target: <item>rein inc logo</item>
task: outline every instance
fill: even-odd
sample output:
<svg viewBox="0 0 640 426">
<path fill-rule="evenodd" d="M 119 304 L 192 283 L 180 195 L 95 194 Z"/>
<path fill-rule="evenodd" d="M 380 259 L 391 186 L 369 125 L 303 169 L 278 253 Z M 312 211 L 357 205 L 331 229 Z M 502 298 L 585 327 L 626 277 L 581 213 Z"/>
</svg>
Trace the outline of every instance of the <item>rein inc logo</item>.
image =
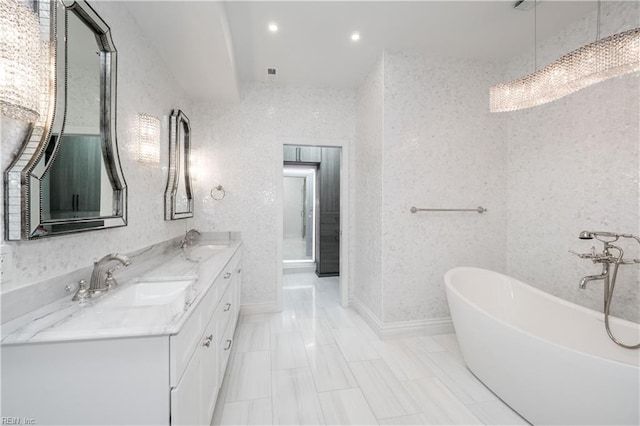
<svg viewBox="0 0 640 426">
<path fill-rule="evenodd" d="M 36 423 L 35 419 L 26 417 L 1 417 L 0 420 L 0 424 L 5 425 L 35 425 Z"/>
</svg>

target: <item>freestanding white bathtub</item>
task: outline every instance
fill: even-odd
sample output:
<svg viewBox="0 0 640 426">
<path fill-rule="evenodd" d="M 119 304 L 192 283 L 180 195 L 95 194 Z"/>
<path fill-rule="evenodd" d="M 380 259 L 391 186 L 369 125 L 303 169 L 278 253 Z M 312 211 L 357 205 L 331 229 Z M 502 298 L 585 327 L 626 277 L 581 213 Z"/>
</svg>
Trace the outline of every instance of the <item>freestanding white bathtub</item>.
<svg viewBox="0 0 640 426">
<path fill-rule="evenodd" d="M 560 299 L 510 277 L 484 269 L 462 267 L 452 269 L 445 274 L 447 298 L 458 340 L 468 368 L 499 397 L 522 416 L 534 425 L 552 424 L 557 425 L 640 425 L 640 350 L 625 349 L 616 345 L 608 338 L 604 326 L 603 314 Z M 635 344 L 640 340 L 640 325 L 616 318 L 609 318 L 614 335 L 626 343 Z"/>
</svg>

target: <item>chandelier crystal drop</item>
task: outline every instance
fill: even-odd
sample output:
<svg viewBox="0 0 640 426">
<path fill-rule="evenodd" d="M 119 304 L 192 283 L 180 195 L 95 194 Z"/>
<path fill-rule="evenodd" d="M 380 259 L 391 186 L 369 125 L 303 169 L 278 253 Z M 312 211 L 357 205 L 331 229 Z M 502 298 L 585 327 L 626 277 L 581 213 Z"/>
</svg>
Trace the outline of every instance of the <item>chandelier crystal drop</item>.
<svg viewBox="0 0 640 426">
<path fill-rule="evenodd" d="M 640 27 L 613 35 L 584 46 L 562 57 L 554 62 L 535 72 L 522 78 L 506 83 L 494 85 L 490 89 L 490 112 L 497 112 L 513 111 L 541 105 L 558 99 L 592 85 L 614 77 L 640 71 Z"/>
<path fill-rule="evenodd" d="M 0 0 L 0 114 L 18 120 L 31 123 L 36 122 L 40 116 L 42 84 L 45 72 L 43 61 L 44 50 L 40 37 L 39 21 L 37 15 L 28 7 L 16 0 Z"/>
</svg>

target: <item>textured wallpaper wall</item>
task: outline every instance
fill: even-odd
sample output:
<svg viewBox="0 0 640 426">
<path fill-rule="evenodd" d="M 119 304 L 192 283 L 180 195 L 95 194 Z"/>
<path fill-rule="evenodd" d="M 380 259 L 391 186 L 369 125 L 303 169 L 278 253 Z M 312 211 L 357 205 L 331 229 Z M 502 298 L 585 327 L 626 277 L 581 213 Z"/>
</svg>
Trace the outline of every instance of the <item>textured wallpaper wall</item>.
<svg viewBox="0 0 640 426">
<path fill-rule="evenodd" d="M 456 266 L 476 266 L 500 271 L 504 270 L 505 224 L 507 214 L 505 207 L 505 159 L 506 149 L 502 118 L 488 113 L 488 94 L 491 76 L 499 71 L 495 65 L 482 61 L 401 53 L 387 53 L 385 57 L 383 171 L 383 244 L 384 322 L 439 318 L 448 316 L 443 277 L 447 270 Z M 410 206 L 426 208 L 472 208 L 482 206 L 488 209 L 487 213 L 464 212 L 410 213 Z"/>
<path fill-rule="evenodd" d="M 381 61 L 360 89 L 356 157 L 356 181 L 359 185 L 356 192 L 356 253 L 355 296 L 384 323 L 441 318 L 448 316 L 443 280 L 444 272 L 455 266 L 478 266 L 502 271 L 505 265 L 505 154 L 503 119 L 488 113 L 488 91 L 490 78 L 497 69 L 494 65 L 480 61 L 402 53 L 385 52 Z M 489 213 L 410 213 L 410 207 L 435 208 L 474 208 L 480 205 L 489 209 Z"/>
<path fill-rule="evenodd" d="M 353 185 L 354 221 L 353 244 L 354 250 L 353 261 L 354 269 L 353 292 L 352 297 L 357 299 L 367 307 L 378 319 L 382 319 L 383 293 L 383 257 L 382 245 L 383 225 L 382 221 L 383 179 L 382 167 L 383 163 L 384 93 L 384 55 L 383 55 L 358 90 L 358 100 L 356 120 L 356 137 L 353 150 L 354 154 L 354 176 Z"/>
<path fill-rule="evenodd" d="M 172 108 L 183 107 L 186 103 L 185 96 L 151 44 L 144 38 L 135 22 L 119 2 L 95 2 L 91 4 L 109 25 L 118 54 L 118 98 L 117 102 L 118 140 L 121 161 L 129 192 L 129 226 L 125 227 L 27 242 L 2 242 L 10 247 L 12 254 L 13 271 L 3 270 L 2 292 L 90 265 L 93 259 L 101 257 L 110 252 L 128 252 L 179 235 L 189 225 L 186 221 L 165 222 L 163 215 L 163 196 L 166 183 L 168 139 L 168 117 Z M 145 166 L 135 161 L 133 151 L 135 140 L 136 121 L 138 112 L 145 112 L 162 118 L 161 164 L 157 166 Z M 2 150 L 0 167 L 5 170 L 21 144 L 22 128 L 19 124 L 3 117 L 1 129 Z M 0 225 L 2 234 L 4 225 Z"/>
<path fill-rule="evenodd" d="M 631 75 L 596 85 L 552 103 L 526 110 L 504 114 L 507 120 L 507 228 L 507 257 L 508 273 L 550 293 L 579 304 L 602 310 L 602 281 L 591 282 L 586 290 L 578 290 L 578 282 L 585 275 L 600 274 L 601 267 L 574 256 L 567 251 L 588 252 L 592 246 L 601 251 L 602 243 L 578 240 L 578 233 L 583 230 L 601 230 L 639 234 L 639 208 L 640 77 Z M 556 36 L 541 43 L 538 50 L 539 66 L 594 40 L 596 24 L 594 14 L 575 23 Z M 640 321 L 640 286 L 638 282 L 638 265 L 621 267 L 611 313 L 631 320 Z M 640 26 L 640 4 L 636 2 L 602 2 L 601 35 L 605 36 Z M 507 68 L 507 78 L 514 78 L 529 72 L 533 55 L 529 52 L 510 62 Z M 628 256 L 638 258 L 640 251 L 637 244 L 626 241 L 621 244 Z"/>
</svg>

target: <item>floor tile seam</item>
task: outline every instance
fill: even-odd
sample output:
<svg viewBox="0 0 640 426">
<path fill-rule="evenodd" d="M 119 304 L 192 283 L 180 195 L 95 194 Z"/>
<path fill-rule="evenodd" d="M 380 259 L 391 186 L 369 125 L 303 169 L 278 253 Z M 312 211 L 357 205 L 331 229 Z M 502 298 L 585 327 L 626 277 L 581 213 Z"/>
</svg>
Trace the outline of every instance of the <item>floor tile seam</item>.
<svg viewBox="0 0 640 426">
<path fill-rule="evenodd" d="M 356 325 L 356 327 L 351 327 L 337 328 L 335 329 L 331 328 L 330 330 L 332 334 L 333 339 L 335 340 L 343 356 L 347 362 L 351 362 L 347 357 L 338 340 L 336 337 L 335 330 L 343 330 L 350 329 L 359 330 Z M 370 345 L 373 350 L 373 352 L 378 356 L 375 358 L 369 358 L 366 360 L 381 359 L 382 359 L 382 357 L 378 351 L 371 345 Z M 365 341 L 368 345 L 370 341 L 365 339 Z"/>
<path fill-rule="evenodd" d="M 225 400 L 223 405 L 231 404 L 235 403 L 246 402 L 258 401 L 268 399 L 272 399 L 271 395 L 267 397 L 251 398 L 245 398 L 236 400 L 228 401 Z"/>
<path fill-rule="evenodd" d="M 339 345 L 336 343 L 335 345 L 337 348 L 342 359 L 345 363 L 347 367 L 348 371 L 357 383 L 357 379 L 354 374 L 349 362 L 344 355 Z M 315 377 L 313 374 L 313 369 L 312 371 L 312 376 L 314 380 L 314 383 L 316 387 L 316 392 L 319 393 L 316 381 L 315 382 Z M 309 357 L 308 361 L 310 365 L 310 369 L 312 364 L 309 356 L 309 352 L 306 349 L 305 352 L 307 353 L 307 357 Z M 351 386 L 347 388 L 344 389 L 346 389 L 355 388 Z M 360 388 L 360 387 L 359 383 L 357 387 L 356 385 L 355 387 Z M 332 346 L 330 345 L 322 345 L 325 346 Z M 341 389 L 337 389 L 335 390 L 339 390 Z"/>
<path fill-rule="evenodd" d="M 466 407 L 467 405 L 461 400 L 456 395 L 451 389 L 447 387 L 445 383 L 440 379 L 436 377 L 434 377 L 427 379 L 429 380 L 436 383 L 436 386 L 438 386 L 444 390 L 440 393 L 448 397 L 450 397 L 458 402 L 462 405 Z M 410 381 L 417 382 L 418 382 L 425 379 L 418 379 L 414 380 Z M 448 393 L 450 395 L 447 395 L 447 391 Z"/>
<path fill-rule="evenodd" d="M 271 422 L 273 426 L 275 423 L 275 404 L 274 402 L 275 398 L 273 389 L 274 383 L 273 370 L 274 369 L 270 368 L 269 375 L 270 379 L 271 411 Z M 270 348 L 269 355 L 270 359 L 269 362 L 269 366 L 272 367 L 271 352 L 274 346 L 273 343 L 273 332 L 271 326 L 271 320 L 270 320 L 268 329 L 269 335 L 269 344 Z"/>
<path fill-rule="evenodd" d="M 311 361 L 311 359 L 309 355 L 309 351 L 307 351 L 306 346 L 304 351 L 306 356 L 309 367 L 308 367 L 310 371 L 313 383 L 314 383 L 314 387 L 316 394 L 317 399 L 318 397 L 318 403 L 319 401 L 319 395 L 318 386 L 316 380 L 316 378 L 311 367 L 313 365 Z M 326 420 L 325 418 L 325 422 L 326 424 Z M 321 409 L 322 411 L 322 406 Z"/>
<path fill-rule="evenodd" d="M 462 405 L 466 406 L 470 404 L 479 404 L 485 402 L 490 402 L 500 400 L 487 388 L 491 399 L 478 399 L 467 392 L 467 387 L 460 385 L 457 386 L 463 389 L 464 393 L 472 402 L 467 403 L 462 399 L 458 396 L 458 392 L 453 388 L 447 384 L 447 382 L 438 376 L 433 377 L 450 392 Z M 458 381 L 452 377 L 445 374 L 452 382 L 457 383 Z M 478 379 L 474 376 L 473 376 L 476 380 Z M 480 382 L 483 386 L 482 382 Z"/>
<path fill-rule="evenodd" d="M 321 392 L 318 393 L 318 399 L 320 393 L 326 393 L 340 391 L 355 389 L 358 389 L 363 397 L 365 402 L 371 413 L 376 420 L 380 420 L 375 414 L 373 407 L 367 398 L 364 392 L 360 386 L 355 386 L 357 387 L 352 387 L 327 391 Z M 354 377 L 355 379 L 355 374 Z"/>
<path fill-rule="evenodd" d="M 304 341 L 301 335 L 298 335 L 299 339 L 300 339 L 300 343 L 302 343 L 302 352 L 303 350 L 305 354 L 305 358 L 307 361 L 307 368 L 309 365 L 309 361 L 307 358 L 307 352 L 304 345 Z M 273 360 L 272 358 L 271 370 L 274 371 L 286 370 L 287 369 L 305 367 L 305 365 L 288 368 L 275 368 L 274 365 Z M 294 349 L 292 345 L 288 346 L 292 349 L 292 353 L 294 360 L 294 364 L 295 362 L 295 358 L 296 358 L 293 351 Z M 295 332 L 289 332 L 287 333 L 275 333 L 278 334 L 295 334 Z M 272 349 L 271 353 L 272 351 L 273 353 L 273 347 Z"/>
<path fill-rule="evenodd" d="M 486 423 L 482 416 L 476 414 L 473 410 L 473 408 L 477 408 L 478 405 L 490 403 L 495 401 L 485 401 L 483 402 L 477 402 L 469 404 L 465 404 L 468 410 L 485 425 L 492 424 L 498 424 L 490 419 L 489 418 Z M 499 400 L 497 401 L 505 405 L 505 409 L 510 411 L 512 415 L 517 417 L 527 423 L 519 423 L 522 424 L 530 424 L 516 412 L 510 407 L 502 401 Z M 490 415 L 486 417 L 491 417 Z"/>
<path fill-rule="evenodd" d="M 309 374 L 313 383 L 315 396 L 315 399 L 320 409 L 320 415 L 321 413 L 323 423 L 322 424 L 326 425 L 326 418 L 323 411 L 322 406 L 321 402 L 320 404 L 319 394 L 317 390 L 317 386 L 310 366 L 305 366 L 307 367 L 297 367 L 291 370 L 303 369 L 307 369 L 309 370 Z M 298 387 L 299 389 L 299 386 L 295 386 Z"/>
<path fill-rule="evenodd" d="M 362 393 L 361 387 L 357 386 L 347 386 L 345 387 L 341 387 L 333 389 L 329 389 L 320 391 L 316 391 L 318 395 L 328 393 L 340 391 L 342 391 L 354 389 L 360 389 Z"/>
<path fill-rule="evenodd" d="M 362 388 L 362 385 L 358 379 L 358 377 L 352 372 L 353 376 L 358 384 L 358 387 L 362 393 L 374 416 L 378 420 L 384 420 L 392 418 L 401 417 L 416 414 L 422 413 L 422 411 L 418 411 L 414 413 L 409 412 L 403 407 L 400 408 L 406 413 L 400 416 L 382 417 L 378 417 L 373 408 L 372 404 L 367 397 L 367 395 Z M 351 368 L 351 363 L 360 363 L 371 362 L 375 360 L 364 360 L 362 361 L 347 361 L 347 364 L 349 364 L 349 368 Z M 414 399 L 412 395 L 409 395 L 413 404 L 415 408 L 419 406 L 418 402 Z M 379 358 L 391 372 L 392 375 L 395 379 L 395 376 L 389 366 L 384 360 L 385 359 Z M 382 379 L 386 386 L 393 391 L 384 379 Z M 406 391 L 406 389 L 403 384 L 399 382 L 403 389 Z"/>
</svg>

